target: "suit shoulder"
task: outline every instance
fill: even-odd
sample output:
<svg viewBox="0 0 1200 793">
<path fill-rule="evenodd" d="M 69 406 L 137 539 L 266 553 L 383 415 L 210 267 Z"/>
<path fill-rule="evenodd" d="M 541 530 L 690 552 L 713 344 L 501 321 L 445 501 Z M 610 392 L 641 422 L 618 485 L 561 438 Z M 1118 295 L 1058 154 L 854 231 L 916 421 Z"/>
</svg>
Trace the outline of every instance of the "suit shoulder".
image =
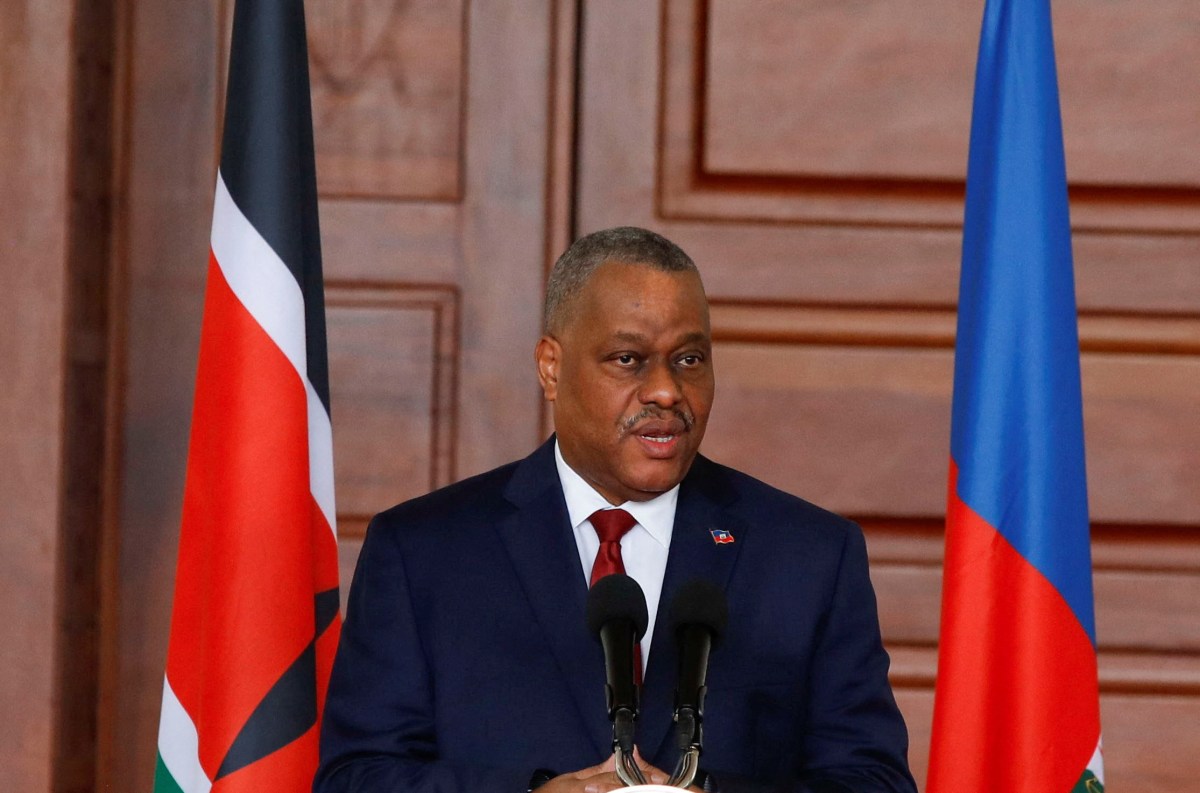
<svg viewBox="0 0 1200 793">
<path fill-rule="evenodd" d="M 706 459 L 704 463 L 707 469 L 706 475 L 711 481 L 720 483 L 722 489 L 727 488 L 731 502 L 728 508 L 743 515 L 747 521 L 756 526 L 802 527 L 842 536 L 848 533 L 861 535 L 861 530 L 856 523 L 809 501 L 780 489 L 743 472 Z"/>
</svg>

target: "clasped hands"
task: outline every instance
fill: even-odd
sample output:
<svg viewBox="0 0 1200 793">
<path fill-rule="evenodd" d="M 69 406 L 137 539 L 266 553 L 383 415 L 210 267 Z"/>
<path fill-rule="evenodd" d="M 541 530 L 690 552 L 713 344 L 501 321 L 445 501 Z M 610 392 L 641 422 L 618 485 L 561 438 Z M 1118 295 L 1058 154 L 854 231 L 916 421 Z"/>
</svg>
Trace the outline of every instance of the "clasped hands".
<svg viewBox="0 0 1200 793">
<path fill-rule="evenodd" d="M 624 789 L 625 785 L 617 775 L 614 754 L 601 764 L 553 778 L 537 789 L 538 793 L 604 793 Z M 635 746 L 634 753 L 634 760 L 641 769 L 648 783 L 652 784 L 665 785 L 669 778 L 668 774 L 645 761 Z M 695 793 L 704 793 L 699 787 L 693 786 L 686 789 Z"/>
</svg>

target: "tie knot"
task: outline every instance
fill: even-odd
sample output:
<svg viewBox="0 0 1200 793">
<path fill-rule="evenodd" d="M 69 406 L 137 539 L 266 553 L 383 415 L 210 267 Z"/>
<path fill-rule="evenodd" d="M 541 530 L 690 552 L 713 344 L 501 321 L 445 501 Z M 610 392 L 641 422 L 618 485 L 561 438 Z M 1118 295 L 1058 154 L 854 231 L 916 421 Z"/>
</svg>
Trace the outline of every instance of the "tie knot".
<svg viewBox="0 0 1200 793">
<path fill-rule="evenodd" d="M 629 513 L 621 509 L 602 509 L 593 513 L 589 518 L 602 544 L 618 542 L 636 523 L 636 519 Z"/>
</svg>

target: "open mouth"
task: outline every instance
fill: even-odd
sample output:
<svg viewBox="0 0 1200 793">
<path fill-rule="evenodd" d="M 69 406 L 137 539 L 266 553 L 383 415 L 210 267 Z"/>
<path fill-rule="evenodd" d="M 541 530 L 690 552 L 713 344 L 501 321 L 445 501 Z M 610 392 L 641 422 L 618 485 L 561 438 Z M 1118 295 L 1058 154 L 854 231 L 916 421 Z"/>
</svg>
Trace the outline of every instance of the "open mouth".
<svg viewBox="0 0 1200 793">
<path fill-rule="evenodd" d="M 648 457 L 654 459 L 669 459 L 678 453 L 683 437 L 691 428 L 692 420 L 690 415 L 682 411 L 660 412 L 645 411 L 625 421 L 624 431 L 628 437 L 636 438 L 643 453 Z"/>
<path fill-rule="evenodd" d="M 657 435 L 641 434 L 638 437 L 649 442 L 659 444 L 667 444 L 674 440 L 677 436 L 672 434 L 670 435 Z"/>
<path fill-rule="evenodd" d="M 683 428 L 669 427 L 671 428 L 642 428 L 634 434 L 638 441 L 643 454 L 648 458 L 664 460 L 673 458 L 678 452 L 683 434 Z"/>
</svg>

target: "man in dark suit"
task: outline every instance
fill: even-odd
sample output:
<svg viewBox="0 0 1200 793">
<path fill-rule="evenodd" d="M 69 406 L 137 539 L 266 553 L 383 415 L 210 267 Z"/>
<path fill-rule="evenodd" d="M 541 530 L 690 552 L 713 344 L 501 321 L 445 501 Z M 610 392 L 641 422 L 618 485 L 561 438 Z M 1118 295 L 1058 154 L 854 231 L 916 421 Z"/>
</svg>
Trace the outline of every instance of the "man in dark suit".
<svg viewBox="0 0 1200 793">
<path fill-rule="evenodd" d="M 395 507 L 373 520 L 359 559 L 324 715 L 317 793 L 419 791 L 597 793 L 622 786 L 613 771 L 601 649 L 583 623 L 588 583 L 600 572 L 625 568 L 645 589 L 653 623 L 641 645 L 645 677 L 637 743 L 652 780 L 662 781 L 677 752 L 669 736 L 677 653 L 664 621 L 652 618 L 685 582 L 701 577 L 725 589 L 731 614 L 725 637 L 710 659 L 702 789 L 726 791 L 915 791 L 906 763 L 907 735 L 889 686 L 862 534 L 854 524 L 698 455 L 715 390 L 707 302 L 695 265 L 676 245 L 649 231 L 620 227 L 581 238 L 560 258 L 548 282 L 544 327 L 535 357 L 544 396 L 553 403 L 556 434 L 530 457 Z"/>
</svg>

